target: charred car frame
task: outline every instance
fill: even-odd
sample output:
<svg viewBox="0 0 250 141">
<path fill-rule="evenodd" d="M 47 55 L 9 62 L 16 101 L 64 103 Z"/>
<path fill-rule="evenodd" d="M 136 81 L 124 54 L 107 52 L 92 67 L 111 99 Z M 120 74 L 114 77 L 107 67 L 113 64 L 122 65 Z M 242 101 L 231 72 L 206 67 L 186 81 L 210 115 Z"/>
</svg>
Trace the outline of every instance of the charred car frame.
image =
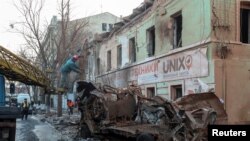
<svg viewBox="0 0 250 141">
<path fill-rule="evenodd" d="M 156 140 L 159 141 L 202 141 L 207 140 L 207 124 L 223 124 L 227 122 L 227 116 L 222 104 L 215 94 L 213 93 L 191 94 L 180 98 L 175 101 L 170 101 L 159 96 L 148 98 L 142 95 L 140 87 L 136 86 L 130 86 L 127 88 L 120 89 L 105 85 L 98 85 L 83 81 L 79 81 L 77 84 L 77 90 L 80 101 L 79 108 L 82 114 L 80 124 L 82 137 L 86 138 L 90 136 L 105 135 L 106 139 L 108 137 L 119 136 L 120 138 L 141 141 L 141 140 L 152 141 Z"/>
</svg>

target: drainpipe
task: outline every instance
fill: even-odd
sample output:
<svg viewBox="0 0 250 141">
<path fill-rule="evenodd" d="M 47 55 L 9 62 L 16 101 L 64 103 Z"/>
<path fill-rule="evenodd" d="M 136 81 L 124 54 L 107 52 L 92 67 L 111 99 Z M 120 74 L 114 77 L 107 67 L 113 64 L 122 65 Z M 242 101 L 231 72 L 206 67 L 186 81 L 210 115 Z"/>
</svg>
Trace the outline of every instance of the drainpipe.
<svg viewBox="0 0 250 141">
<path fill-rule="evenodd" d="M 228 51 L 228 47 L 224 45 L 222 46 L 221 46 L 219 50 L 220 54 L 220 58 L 222 59 L 222 86 L 223 88 L 222 87 L 223 94 L 224 104 L 224 108 L 226 111 L 227 97 L 227 78 L 226 63 L 226 58 Z"/>
<path fill-rule="evenodd" d="M 227 104 L 226 95 L 226 64 L 225 59 L 222 59 L 223 63 L 222 61 L 222 85 L 223 89 L 222 87 L 223 94 L 224 106 L 225 111 L 226 109 L 226 102 Z"/>
</svg>

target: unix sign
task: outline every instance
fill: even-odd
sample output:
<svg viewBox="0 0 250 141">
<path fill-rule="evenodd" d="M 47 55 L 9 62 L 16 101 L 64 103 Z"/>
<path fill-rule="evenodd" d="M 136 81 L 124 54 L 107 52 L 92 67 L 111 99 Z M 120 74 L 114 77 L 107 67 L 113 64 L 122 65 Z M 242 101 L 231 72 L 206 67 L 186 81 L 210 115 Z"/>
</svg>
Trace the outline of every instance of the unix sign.
<svg viewBox="0 0 250 141">
<path fill-rule="evenodd" d="M 186 55 L 188 56 L 183 56 L 178 58 L 170 59 L 163 62 L 163 71 L 164 73 L 168 73 L 173 72 L 180 71 L 188 69 L 189 70 L 192 66 L 192 62 L 193 60 L 191 55 Z"/>
</svg>

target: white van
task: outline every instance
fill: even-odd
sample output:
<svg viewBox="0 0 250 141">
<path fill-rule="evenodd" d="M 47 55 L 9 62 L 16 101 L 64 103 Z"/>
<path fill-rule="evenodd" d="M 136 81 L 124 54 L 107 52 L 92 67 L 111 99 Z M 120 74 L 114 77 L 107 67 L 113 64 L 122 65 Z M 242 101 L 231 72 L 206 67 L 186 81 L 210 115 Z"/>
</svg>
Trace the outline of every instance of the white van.
<svg viewBox="0 0 250 141">
<path fill-rule="evenodd" d="M 23 93 L 19 93 L 17 96 L 17 101 L 18 105 L 22 104 L 23 103 L 25 98 L 26 98 L 28 103 L 31 103 L 31 100 L 29 94 Z"/>
<path fill-rule="evenodd" d="M 26 98 L 28 103 L 31 104 L 31 99 L 29 94 L 23 93 L 19 93 L 17 96 L 17 103 L 18 107 L 20 107 L 24 101 L 25 97 Z M 32 109 L 31 105 L 30 105 L 28 113 L 31 114 L 32 114 Z"/>
</svg>

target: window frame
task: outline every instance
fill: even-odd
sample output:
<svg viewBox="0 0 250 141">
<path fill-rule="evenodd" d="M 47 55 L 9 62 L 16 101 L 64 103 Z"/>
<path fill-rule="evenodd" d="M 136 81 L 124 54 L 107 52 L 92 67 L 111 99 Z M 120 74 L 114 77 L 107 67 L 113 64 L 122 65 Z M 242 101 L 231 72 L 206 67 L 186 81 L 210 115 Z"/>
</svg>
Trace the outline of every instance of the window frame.
<svg viewBox="0 0 250 141">
<path fill-rule="evenodd" d="M 100 70 L 101 65 L 100 67 L 101 62 L 100 64 L 100 58 L 98 57 L 96 61 L 97 66 L 96 64 L 97 68 L 96 72 L 97 70 L 97 75 L 99 75 L 101 71 Z"/>
<path fill-rule="evenodd" d="M 102 23 L 102 31 L 107 31 L 107 23 Z"/>
<path fill-rule="evenodd" d="M 122 65 L 122 46 L 120 43 L 117 47 L 117 67 L 121 67 Z"/>
<path fill-rule="evenodd" d="M 171 16 L 173 20 L 173 30 L 174 28 L 173 33 L 173 49 L 181 48 L 182 46 L 182 36 L 183 26 L 183 22 L 182 11 L 180 11 L 176 13 Z"/>
<path fill-rule="evenodd" d="M 132 63 L 136 62 L 136 50 L 137 52 L 136 47 L 136 41 L 135 37 L 133 37 L 129 39 L 129 61 Z"/>
<path fill-rule="evenodd" d="M 146 44 L 147 42 L 147 47 L 148 57 L 151 57 L 155 55 L 156 47 L 156 37 L 155 30 L 155 26 L 152 26 L 146 30 L 146 34 L 147 38 L 145 39 L 147 39 Z"/>
<path fill-rule="evenodd" d="M 183 89 L 183 85 L 181 84 L 177 84 L 179 85 L 171 85 L 170 87 L 171 91 L 170 95 L 171 93 L 171 100 L 176 100 L 176 99 L 184 96 Z M 177 96 L 177 89 L 181 89 L 181 96 Z"/>
<path fill-rule="evenodd" d="M 111 67 L 112 62 L 112 58 L 111 60 L 112 56 L 111 58 L 112 54 L 111 50 L 108 50 L 107 53 L 107 71 L 110 71 L 112 66 Z"/>
<path fill-rule="evenodd" d="M 239 32 L 238 36 L 239 34 L 238 38 L 239 42 L 243 43 L 244 44 L 250 44 L 250 34 L 249 36 L 250 30 L 250 25 L 249 27 L 250 21 L 250 2 L 248 1 L 241 1 L 239 4 Z M 241 21 L 243 20 L 242 18 L 242 14 L 244 14 L 245 12 L 243 13 L 243 11 L 247 11 L 248 16 L 247 18 L 249 19 L 245 20 L 248 22 L 245 24 Z M 248 26 L 243 29 L 242 25 L 243 25 L 243 24 L 245 25 L 243 26 Z"/>
</svg>

